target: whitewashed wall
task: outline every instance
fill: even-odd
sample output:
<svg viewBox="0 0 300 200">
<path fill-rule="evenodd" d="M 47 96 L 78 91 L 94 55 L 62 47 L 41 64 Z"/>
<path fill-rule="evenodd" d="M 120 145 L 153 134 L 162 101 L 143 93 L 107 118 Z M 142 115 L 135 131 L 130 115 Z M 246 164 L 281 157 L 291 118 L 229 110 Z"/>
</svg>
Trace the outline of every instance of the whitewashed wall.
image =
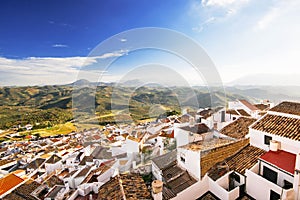
<svg viewBox="0 0 300 200">
<path fill-rule="evenodd" d="M 193 151 L 183 148 L 178 148 L 177 151 L 177 161 L 180 166 L 185 169 L 194 177 L 199 180 L 201 179 L 200 158 L 200 152 Z M 181 160 L 181 156 L 184 156 L 185 158 L 185 162 L 182 162 Z"/>
<path fill-rule="evenodd" d="M 256 147 L 263 149 L 267 151 L 269 150 L 269 145 L 264 144 L 264 137 L 265 135 L 273 137 L 272 138 L 272 140 L 275 140 L 280 142 L 280 149 L 291 153 L 296 154 L 299 152 L 300 148 L 300 141 L 291 140 L 291 139 L 283 137 L 265 132 L 260 131 L 250 128 L 249 127 L 250 144 Z"/>
</svg>

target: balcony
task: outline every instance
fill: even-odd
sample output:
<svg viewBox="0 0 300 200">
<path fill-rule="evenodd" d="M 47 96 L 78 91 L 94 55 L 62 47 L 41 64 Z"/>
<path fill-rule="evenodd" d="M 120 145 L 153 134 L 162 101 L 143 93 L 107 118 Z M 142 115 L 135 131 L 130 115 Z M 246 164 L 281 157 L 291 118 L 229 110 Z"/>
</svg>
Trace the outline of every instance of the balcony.
<svg viewBox="0 0 300 200">
<path fill-rule="evenodd" d="M 294 192 L 293 188 L 287 189 L 285 189 L 283 185 L 280 185 L 276 183 L 272 182 L 264 177 L 259 173 L 260 167 L 258 162 L 257 164 L 253 166 L 250 170 L 246 170 L 245 176 L 247 177 L 246 182 L 246 190 L 248 194 L 256 199 L 270 199 L 270 195 L 274 194 L 278 195 L 281 199 L 288 199 L 292 196 L 294 196 Z"/>
</svg>

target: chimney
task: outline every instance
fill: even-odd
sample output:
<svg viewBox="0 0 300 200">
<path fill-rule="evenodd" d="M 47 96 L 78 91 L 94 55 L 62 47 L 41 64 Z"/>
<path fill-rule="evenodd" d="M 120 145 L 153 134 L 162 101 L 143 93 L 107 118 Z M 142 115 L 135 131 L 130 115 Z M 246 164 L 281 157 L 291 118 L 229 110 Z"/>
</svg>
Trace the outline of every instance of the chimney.
<svg viewBox="0 0 300 200">
<path fill-rule="evenodd" d="M 132 161 L 132 168 L 135 169 L 137 168 L 136 163 L 136 161 Z"/>
<path fill-rule="evenodd" d="M 271 140 L 270 143 L 270 151 L 272 151 L 276 152 L 279 148 L 279 143 L 277 141 L 273 140 Z"/>
<path fill-rule="evenodd" d="M 154 180 L 152 183 L 152 196 L 154 200 L 162 200 L 162 194 L 163 186 L 163 182 L 159 180 Z"/>
<path fill-rule="evenodd" d="M 195 121 L 194 117 L 190 117 L 189 122 L 189 126 L 192 127 L 195 125 Z"/>
</svg>

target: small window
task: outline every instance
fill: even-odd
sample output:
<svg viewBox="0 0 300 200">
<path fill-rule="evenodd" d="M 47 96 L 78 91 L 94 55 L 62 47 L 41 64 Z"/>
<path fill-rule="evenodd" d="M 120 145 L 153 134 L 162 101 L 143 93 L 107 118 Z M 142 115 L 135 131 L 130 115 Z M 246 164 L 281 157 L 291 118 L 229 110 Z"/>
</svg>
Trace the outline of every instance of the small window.
<svg viewBox="0 0 300 200">
<path fill-rule="evenodd" d="M 180 155 L 180 159 L 184 164 L 185 162 L 185 155 L 183 154 Z"/>
<path fill-rule="evenodd" d="M 272 138 L 273 137 L 265 135 L 264 138 L 264 142 L 266 145 L 270 145 L 270 140 L 271 142 Z"/>
<path fill-rule="evenodd" d="M 185 158 L 181 156 L 180 158 L 183 163 L 185 163 Z"/>
<path fill-rule="evenodd" d="M 236 117 L 233 117 L 233 120 L 236 120 Z"/>
<path fill-rule="evenodd" d="M 234 173 L 231 174 L 233 179 L 237 182 L 240 183 L 240 176 L 238 174 Z"/>
</svg>

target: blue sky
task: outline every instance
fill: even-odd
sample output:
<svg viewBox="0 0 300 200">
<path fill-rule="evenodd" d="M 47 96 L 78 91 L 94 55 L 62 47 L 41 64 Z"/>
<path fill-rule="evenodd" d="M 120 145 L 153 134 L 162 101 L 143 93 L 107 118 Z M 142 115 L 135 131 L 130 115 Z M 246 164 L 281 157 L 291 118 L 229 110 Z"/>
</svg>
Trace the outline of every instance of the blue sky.
<svg viewBox="0 0 300 200">
<path fill-rule="evenodd" d="M 83 0 L 72 0 L 67 1 L 49 0 L 40 1 L 36 0 L 0 1 L 0 85 L 15 85 L 60 84 L 76 81 L 79 66 L 95 64 L 97 60 L 92 58 L 86 59 L 89 54 L 99 43 L 116 34 L 133 28 L 150 27 L 159 27 L 171 29 L 181 32 L 197 42 L 204 48 L 215 64 L 225 84 L 262 84 L 300 85 L 298 78 L 300 74 L 300 27 L 299 23 L 300 15 L 300 2 L 296 0 L 272 0 L 268 1 L 252 0 L 168 0 L 161 1 L 131 0 L 113 0 L 109 1 Z M 153 62 L 166 64 L 166 60 L 180 73 L 184 74 L 189 67 L 168 55 L 146 51 L 135 56 L 127 56 L 114 65 L 113 70 L 107 77 L 106 81 L 115 81 L 137 64 Z M 122 56 L 127 54 L 114 51 L 106 53 L 102 58 Z M 191 80 L 191 84 L 197 84 L 197 77 L 192 77 L 192 71 L 191 74 L 185 73 L 184 77 Z M 126 42 L 125 38 L 120 38 L 120 42 Z M 255 79 L 258 77 L 267 77 L 264 79 Z M 277 77 L 275 82 L 272 77 Z"/>
</svg>

